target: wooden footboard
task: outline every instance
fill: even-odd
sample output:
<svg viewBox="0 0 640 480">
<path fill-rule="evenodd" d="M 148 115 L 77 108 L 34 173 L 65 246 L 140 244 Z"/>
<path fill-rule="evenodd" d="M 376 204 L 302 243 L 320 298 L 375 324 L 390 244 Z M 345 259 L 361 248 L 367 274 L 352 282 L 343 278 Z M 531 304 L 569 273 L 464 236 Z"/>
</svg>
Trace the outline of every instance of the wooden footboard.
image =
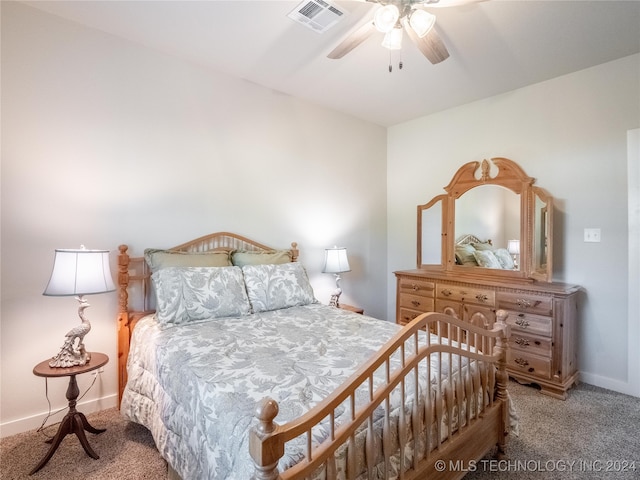
<svg viewBox="0 0 640 480">
<path fill-rule="evenodd" d="M 404 479 L 423 479 L 432 474 L 440 478 L 462 478 L 471 462 L 479 460 L 495 445 L 504 453 L 509 424 L 506 363 L 508 329 L 505 311 L 499 310 L 494 330 L 485 330 L 440 313 L 424 313 L 406 326 L 340 388 L 304 416 L 283 425 L 274 422 L 278 412 L 278 404 L 267 397 L 256 407 L 257 424 L 250 433 L 250 451 L 256 466 L 254 479 L 264 480 L 312 478 L 320 469 L 324 469 L 327 479 L 335 479 L 339 468 L 343 468 L 336 459 L 341 451 L 344 458 L 346 478 L 353 479 L 363 474 L 372 479 L 375 468 L 389 479 L 394 463 Z M 303 460 L 280 473 L 278 463 L 285 453 L 287 442 L 306 434 L 306 452 Z M 338 425 L 335 421 L 337 409 L 346 407 L 350 412 L 350 422 Z M 326 439 L 316 444 L 311 440 L 322 424 L 323 431 L 330 431 Z M 445 368 L 439 375 L 432 376 L 432 361 Z M 400 359 L 400 367 L 392 368 L 392 359 Z M 359 454 L 358 445 L 364 443 L 364 455 Z M 461 343 L 445 339 L 461 339 Z M 361 402 L 363 394 L 368 400 Z"/>
</svg>

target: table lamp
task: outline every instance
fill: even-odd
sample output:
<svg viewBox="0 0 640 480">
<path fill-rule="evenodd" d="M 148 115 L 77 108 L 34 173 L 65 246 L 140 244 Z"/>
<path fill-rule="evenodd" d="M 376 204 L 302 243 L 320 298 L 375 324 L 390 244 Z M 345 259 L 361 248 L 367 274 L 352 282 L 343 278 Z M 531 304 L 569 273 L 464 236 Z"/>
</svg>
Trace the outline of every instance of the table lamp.
<svg viewBox="0 0 640 480">
<path fill-rule="evenodd" d="M 336 289 L 331 296 L 331 299 L 329 305 L 332 306 L 339 307 L 339 298 L 342 292 L 340 285 L 340 273 L 351 271 L 348 261 L 346 248 L 334 246 L 333 248 L 325 249 L 325 260 L 322 272 L 325 273 L 334 273 L 336 278 Z"/>
<path fill-rule="evenodd" d="M 64 368 L 84 365 L 90 361 L 90 353 L 86 351 L 83 341 L 91 328 L 90 323 L 83 311 L 90 306 L 84 295 L 98 294 L 114 291 L 115 287 L 111 275 L 109 264 L 109 250 L 87 250 L 82 245 L 81 249 L 56 249 L 52 273 L 43 295 L 48 296 L 75 296 L 79 303 L 78 313 L 81 323 L 66 334 L 64 343 L 59 352 L 49 362 L 50 367 L 59 367 Z"/>
</svg>

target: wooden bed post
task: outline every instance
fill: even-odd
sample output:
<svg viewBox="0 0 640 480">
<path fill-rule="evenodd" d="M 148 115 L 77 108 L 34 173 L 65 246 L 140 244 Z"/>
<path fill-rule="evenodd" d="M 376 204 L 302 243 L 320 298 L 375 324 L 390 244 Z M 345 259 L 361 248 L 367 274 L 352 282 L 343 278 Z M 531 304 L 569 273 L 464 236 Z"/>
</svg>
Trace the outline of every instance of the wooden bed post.
<svg viewBox="0 0 640 480">
<path fill-rule="evenodd" d="M 253 427 L 250 432 L 249 445 L 250 452 L 255 464 L 255 473 L 251 480 L 276 480 L 280 479 L 278 468 L 278 462 L 284 453 L 284 444 L 274 434 L 277 430 L 277 425 L 274 420 L 280 410 L 276 401 L 267 397 L 257 404 L 255 411 L 255 416 L 259 420 L 259 424 Z"/>
<path fill-rule="evenodd" d="M 120 245 L 119 248 L 120 253 L 118 257 L 118 291 L 119 297 L 118 320 L 118 392 L 119 390 L 118 404 L 120 404 L 127 380 L 126 362 L 129 352 L 130 337 L 131 333 L 129 327 L 128 300 L 129 268 L 129 257 L 127 253 L 128 245 Z"/>
<path fill-rule="evenodd" d="M 509 398 L 507 393 L 508 379 L 508 375 L 506 371 L 509 331 L 509 327 L 506 322 L 508 314 L 505 310 L 498 310 L 496 313 L 496 322 L 498 326 L 502 328 L 502 335 L 496 338 L 496 351 L 499 355 L 499 359 L 497 363 L 497 374 L 496 372 L 497 388 L 496 396 L 502 403 L 502 430 L 498 447 L 498 456 L 504 456 L 506 452 L 507 437 L 509 433 L 510 424 L 509 417 Z"/>
</svg>

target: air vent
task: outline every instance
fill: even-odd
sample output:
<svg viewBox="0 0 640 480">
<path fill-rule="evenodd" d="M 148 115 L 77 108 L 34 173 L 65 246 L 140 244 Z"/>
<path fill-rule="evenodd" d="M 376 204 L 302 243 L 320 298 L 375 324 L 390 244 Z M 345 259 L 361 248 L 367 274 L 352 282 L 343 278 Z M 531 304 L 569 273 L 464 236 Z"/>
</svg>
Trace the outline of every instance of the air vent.
<svg viewBox="0 0 640 480">
<path fill-rule="evenodd" d="M 322 33 L 330 28 L 343 18 L 343 16 L 346 12 L 341 10 L 334 5 L 323 0 L 305 0 L 287 15 L 288 17 L 302 24 L 318 33 Z"/>
</svg>

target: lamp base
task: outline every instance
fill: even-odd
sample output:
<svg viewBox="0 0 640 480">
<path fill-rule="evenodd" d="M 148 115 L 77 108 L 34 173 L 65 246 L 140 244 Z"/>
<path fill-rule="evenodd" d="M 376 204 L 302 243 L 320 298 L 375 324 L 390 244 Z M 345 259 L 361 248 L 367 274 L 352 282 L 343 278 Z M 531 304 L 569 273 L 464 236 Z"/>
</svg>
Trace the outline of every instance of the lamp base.
<svg viewBox="0 0 640 480">
<path fill-rule="evenodd" d="M 57 355 L 53 357 L 49 363 L 50 367 L 54 368 L 58 367 L 65 368 L 76 366 L 82 366 L 88 363 L 90 359 L 90 353 L 86 352 L 83 340 L 86 334 L 90 331 L 91 327 L 89 320 L 84 316 L 84 310 L 91 305 L 82 296 L 76 297 L 79 303 L 78 313 L 82 323 L 71 330 L 66 334 L 66 338 L 64 343 Z"/>
<path fill-rule="evenodd" d="M 331 295 L 331 300 L 330 298 L 329 306 L 337 307 L 340 308 L 339 299 L 341 292 L 338 293 L 335 293 Z"/>
<path fill-rule="evenodd" d="M 341 278 L 339 274 L 335 274 L 336 280 L 336 288 L 332 294 L 331 297 L 330 301 L 329 306 L 339 307 L 339 298 L 342 292 L 342 290 L 340 286 L 340 282 Z"/>
<path fill-rule="evenodd" d="M 49 363 L 49 366 L 53 368 L 59 367 L 60 368 L 66 368 L 76 366 L 83 366 L 89 362 L 91 357 L 89 352 L 85 350 L 84 344 L 79 344 L 78 348 L 74 348 L 73 345 L 68 345 L 64 344 L 59 353 L 53 357 Z"/>
</svg>

